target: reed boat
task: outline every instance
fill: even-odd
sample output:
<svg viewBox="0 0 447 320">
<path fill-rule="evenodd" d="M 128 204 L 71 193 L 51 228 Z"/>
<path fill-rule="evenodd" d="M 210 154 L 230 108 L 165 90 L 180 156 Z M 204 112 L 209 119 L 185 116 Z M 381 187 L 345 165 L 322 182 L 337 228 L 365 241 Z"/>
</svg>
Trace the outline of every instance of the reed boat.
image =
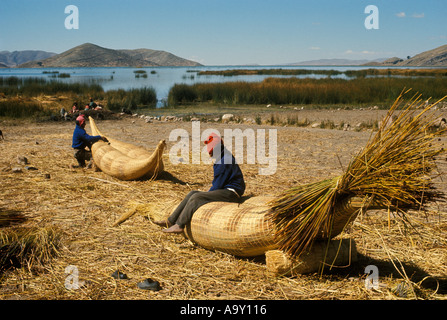
<svg viewBox="0 0 447 320">
<path fill-rule="evenodd" d="M 108 137 L 101 133 L 96 124 L 93 118 L 89 117 L 89 121 L 92 132 L 92 135 L 99 135 L 107 137 L 108 142 L 101 141 L 95 142 L 92 146 L 92 156 L 96 166 L 105 173 L 121 180 L 133 180 L 141 178 L 145 176 L 154 177 L 164 170 L 164 166 L 162 156 L 164 150 L 166 146 L 165 140 L 161 140 L 154 151 L 150 152 L 144 148 Z"/>
<path fill-rule="evenodd" d="M 275 236 L 276 228 L 272 216 L 273 212 L 270 203 L 276 198 L 272 196 L 252 196 L 241 203 L 221 202 L 211 202 L 200 207 L 194 214 L 190 223 L 185 228 L 185 236 L 194 243 L 206 249 L 219 251 L 241 257 L 252 257 L 262 255 L 271 250 L 279 249 L 279 245 Z M 327 240 L 341 233 L 346 226 L 355 219 L 358 213 L 362 210 L 383 208 L 358 197 L 346 198 L 335 206 L 335 213 L 330 236 L 322 229 L 318 233 L 317 240 Z"/>
</svg>

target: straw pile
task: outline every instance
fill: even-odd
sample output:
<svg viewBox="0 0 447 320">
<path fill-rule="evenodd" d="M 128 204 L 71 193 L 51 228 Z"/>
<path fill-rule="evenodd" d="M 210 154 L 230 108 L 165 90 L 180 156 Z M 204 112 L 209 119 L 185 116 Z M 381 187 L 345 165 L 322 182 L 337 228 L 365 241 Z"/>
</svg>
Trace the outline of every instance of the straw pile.
<svg viewBox="0 0 447 320">
<path fill-rule="evenodd" d="M 38 267 L 42 267 L 58 255 L 58 247 L 60 243 L 61 235 L 57 229 L 50 227 L 41 228 L 35 227 L 22 227 L 18 228 L 8 228 L 4 230 L 0 230 L 0 271 L 12 267 L 22 266 L 31 271 Z"/>
<path fill-rule="evenodd" d="M 309 248 L 316 239 L 330 239 L 337 235 L 356 218 L 360 210 L 337 215 L 337 206 L 346 199 L 355 196 L 365 198 L 365 210 L 368 206 L 366 202 L 373 202 L 380 206 L 396 209 L 399 214 L 405 216 L 406 208 L 420 209 L 427 203 L 442 197 L 433 187 L 430 175 L 435 167 L 435 159 L 443 150 L 436 147 L 435 140 L 444 130 L 431 131 L 435 119 L 431 111 L 438 102 L 425 106 L 418 95 L 413 96 L 404 106 L 403 92 L 393 104 L 378 131 L 370 140 L 366 147 L 353 158 L 344 173 L 340 176 L 292 188 L 286 191 L 271 203 L 272 209 L 272 219 L 276 228 L 275 234 L 280 249 L 294 257 L 298 257 Z M 399 109 L 402 109 L 395 120 L 391 121 Z"/>
</svg>

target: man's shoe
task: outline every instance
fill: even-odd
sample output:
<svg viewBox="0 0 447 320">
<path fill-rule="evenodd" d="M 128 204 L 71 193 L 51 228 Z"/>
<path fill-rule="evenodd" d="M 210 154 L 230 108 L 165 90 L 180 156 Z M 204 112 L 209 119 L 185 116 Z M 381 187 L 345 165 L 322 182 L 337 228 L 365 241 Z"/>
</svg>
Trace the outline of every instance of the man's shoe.
<svg viewBox="0 0 447 320">
<path fill-rule="evenodd" d="M 175 224 L 169 228 L 161 230 L 164 232 L 167 233 L 183 233 L 183 227 L 182 229 L 179 225 Z"/>
<path fill-rule="evenodd" d="M 168 221 L 170 220 L 165 219 L 167 220 L 163 220 L 155 221 L 153 223 L 159 226 L 164 227 L 170 227 L 173 225 Z"/>
</svg>

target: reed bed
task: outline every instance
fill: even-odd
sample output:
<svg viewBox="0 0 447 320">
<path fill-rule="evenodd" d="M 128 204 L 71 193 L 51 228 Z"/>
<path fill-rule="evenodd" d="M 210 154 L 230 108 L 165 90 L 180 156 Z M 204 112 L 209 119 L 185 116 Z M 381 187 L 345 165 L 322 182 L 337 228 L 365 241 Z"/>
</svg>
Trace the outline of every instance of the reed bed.
<svg viewBox="0 0 447 320">
<path fill-rule="evenodd" d="M 218 70 L 213 70 L 201 71 L 197 72 L 197 76 L 216 75 L 227 76 L 254 75 L 282 75 L 286 76 L 295 75 L 321 75 L 334 76 L 343 74 L 343 72 L 335 70 L 324 70 L 296 69 L 289 69 L 275 68 L 273 69 L 240 69 Z"/>
<path fill-rule="evenodd" d="M 103 92 L 103 88 L 99 84 L 75 83 L 66 83 L 52 79 L 49 80 L 43 77 L 27 77 L 23 78 L 13 77 L 0 77 L 0 89 L 6 96 L 16 96 L 18 95 L 26 97 L 32 97 L 42 95 L 51 95 L 72 93 L 77 95 L 94 96 L 101 94 Z"/>
<path fill-rule="evenodd" d="M 168 102 L 170 106 L 176 106 L 184 104 L 201 103 L 206 103 L 210 102 L 229 105 L 245 104 L 252 105 L 268 104 L 285 105 L 291 104 L 306 105 L 351 104 L 355 105 L 377 103 L 391 103 L 400 93 L 404 87 L 410 87 L 427 97 L 438 99 L 444 97 L 447 84 L 447 78 L 395 78 L 389 77 L 383 78 L 361 78 L 349 80 L 345 79 L 301 79 L 293 77 L 289 78 L 268 78 L 260 82 L 248 82 L 200 83 L 189 85 L 182 84 L 172 86 L 168 96 Z"/>
<path fill-rule="evenodd" d="M 370 69 L 356 70 L 348 70 L 343 73 L 349 77 L 356 77 L 379 76 L 389 76 L 412 77 L 447 77 L 447 69 L 441 69 L 437 68 L 431 69 L 424 69 L 402 68 L 395 69 L 389 68 L 368 68 Z"/>
<path fill-rule="evenodd" d="M 134 110 L 138 108 L 154 108 L 157 102 L 157 98 L 155 90 L 151 87 L 137 88 L 126 90 L 122 89 L 110 90 L 104 93 L 104 98 L 107 102 L 107 106 L 110 110 L 115 111 L 120 111 L 124 108 L 125 109 Z"/>
<path fill-rule="evenodd" d="M 120 89 L 105 91 L 99 84 L 91 83 L 66 83 L 55 80 L 49 80 L 43 77 L 28 77 L 24 78 L 12 77 L 0 77 L 0 89 L 1 97 L 6 99 L 0 101 L 0 117 L 24 118 L 27 117 L 46 116 L 55 111 L 59 112 L 61 106 L 70 111 L 74 101 L 88 101 L 92 97 L 110 110 L 120 112 L 124 109 L 135 110 L 138 108 L 155 108 L 157 101 L 155 89 L 151 87 L 135 88 L 127 90 Z M 54 100 L 66 100 L 50 106 L 41 104 L 40 99 L 45 99 L 45 96 L 52 96 Z M 64 78 L 64 74 L 53 73 L 60 78 Z M 48 110 L 48 106 L 53 110 Z"/>
<path fill-rule="evenodd" d="M 320 238 L 329 239 L 338 235 L 334 230 L 336 223 L 346 226 L 352 223 L 359 211 L 340 217 L 336 216 L 336 206 L 346 198 L 357 196 L 365 199 L 365 211 L 371 202 L 383 208 L 393 208 L 405 218 L 405 208 L 422 209 L 428 202 L 439 200 L 443 195 L 433 187 L 432 176 L 435 167 L 435 158 L 445 151 L 434 140 L 445 130 L 430 131 L 435 119 L 430 112 L 439 101 L 425 107 L 425 102 L 420 100 L 420 95 L 416 95 L 406 103 L 396 120 L 392 121 L 394 115 L 404 102 L 402 93 L 393 104 L 378 131 L 364 148 L 351 161 L 343 175 L 317 182 L 299 186 L 286 191 L 271 203 L 273 211 L 272 218 L 276 227 L 276 236 L 281 249 L 293 256 L 298 256 L 311 246 L 314 240 Z"/>
<path fill-rule="evenodd" d="M 345 75 L 349 77 L 381 76 L 406 76 L 404 77 L 416 76 L 447 77 L 447 69 L 441 69 L 437 68 L 433 69 L 386 68 L 372 68 L 357 70 L 337 71 L 339 70 L 303 69 L 293 69 L 273 68 L 271 69 L 238 69 L 214 70 L 198 71 L 197 76 L 208 75 L 235 76 L 246 75 L 280 75 L 284 76 L 303 75 L 319 75 L 334 76 Z"/>
<path fill-rule="evenodd" d="M 39 115 L 47 115 L 49 114 L 48 110 L 43 107 L 41 103 L 30 101 L 25 101 L 18 99 L 12 99 L 7 101 L 0 101 L 0 117 L 21 118 L 29 117 L 33 117 Z"/>
</svg>

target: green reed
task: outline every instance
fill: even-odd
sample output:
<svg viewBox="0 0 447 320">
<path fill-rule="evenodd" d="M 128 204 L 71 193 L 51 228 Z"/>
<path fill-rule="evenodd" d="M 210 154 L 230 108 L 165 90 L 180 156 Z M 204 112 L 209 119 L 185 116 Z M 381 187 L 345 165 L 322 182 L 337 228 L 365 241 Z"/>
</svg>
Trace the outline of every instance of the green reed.
<svg viewBox="0 0 447 320">
<path fill-rule="evenodd" d="M 107 106 L 110 110 L 115 111 L 121 111 L 123 108 L 133 110 L 141 107 L 152 108 L 156 107 L 157 99 L 155 89 L 151 87 L 145 87 L 141 88 L 136 88 L 128 90 L 120 89 L 107 91 L 104 95 L 104 97 L 107 101 Z"/>
<path fill-rule="evenodd" d="M 155 107 L 157 102 L 156 90 L 151 87 L 147 87 L 125 90 L 121 89 L 117 90 L 112 90 L 105 92 L 103 88 L 99 84 L 93 83 L 66 83 L 53 79 L 49 79 L 42 77 L 27 77 L 23 78 L 15 77 L 0 77 L 0 93 L 7 98 L 0 103 L 0 116 L 17 118 L 30 117 L 41 115 L 46 115 L 49 111 L 43 108 L 41 104 L 23 99 L 19 99 L 16 97 L 29 98 L 37 97 L 43 95 L 50 95 L 54 96 L 61 95 L 71 96 L 76 100 L 87 100 L 91 97 L 95 97 L 96 100 L 104 100 L 107 108 L 113 111 L 121 111 L 122 109 L 151 108 Z"/>
<path fill-rule="evenodd" d="M 39 103 L 19 101 L 18 99 L 13 99 L 15 100 L 0 101 L 0 117 L 17 118 L 30 118 L 39 115 L 44 115 L 49 114 L 49 111 L 44 109 L 44 107 Z"/>
<path fill-rule="evenodd" d="M 443 97 L 447 92 L 447 78 L 437 77 L 404 78 L 398 77 L 359 78 L 353 79 L 301 79 L 293 77 L 291 78 L 268 78 L 260 82 L 236 82 L 214 83 L 203 83 L 175 85 L 170 91 L 168 102 L 171 106 L 194 103 L 207 102 L 232 105 L 239 104 L 319 104 L 323 105 L 334 104 L 349 104 L 384 103 L 393 101 L 395 97 L 399 95 L 403 88 L 411 88 L 427 97 L 435 99 Z"/>
<path fill-rule="evenodd" d="M 37 96 L 41 94 L 52 95 L 63 93 L 69 93 L 91 95 L 95 95 L 103 92 L 103 88 L 99 85 L 94 83 L 66 83 L 52 79 L 48 79 L 41 77 L 28 77 L 24 78 L 12 77 L 0 77 L 0 92 L 1 92 L 8 96 L 17 96 L 17 95 L 29 97 Z"/>
</svg>

